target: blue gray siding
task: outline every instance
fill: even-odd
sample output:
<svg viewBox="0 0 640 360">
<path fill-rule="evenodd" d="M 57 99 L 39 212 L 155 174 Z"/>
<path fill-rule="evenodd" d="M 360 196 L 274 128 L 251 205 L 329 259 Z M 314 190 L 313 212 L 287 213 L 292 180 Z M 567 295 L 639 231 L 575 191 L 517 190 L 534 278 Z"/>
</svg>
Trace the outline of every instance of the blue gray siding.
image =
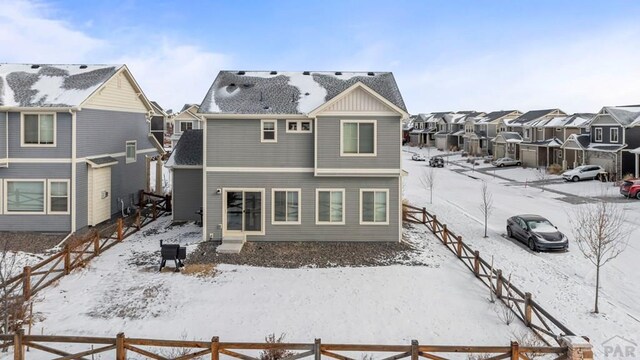
<svg viewBox="0 0 640 360">
<path fill-rule="evenodd" d="M 202 169 L 174 169 L 172 173 L 173 177 L 173 192 L 172 196 L 173 202 L 173 219 L 177 221 L 192 220 L 200 221 L 200 216 L 195 213 L 202 209 Z"/>
<path fill-rule="evenodd" d="M 247 236 L 248 241 L 386 241 L 395 242 L 399 241 L 401 226 L 399 222 L 399 178 L 364 178 L 360 177 L 322 178 L 314 177 L 313 173 L 232 173 L 208 172 L 207 177 L 207 217 L 205 221 L 205 234 L 213 234 L 215 239 L 220 239 L 222 233 L 217 224 L 222 224 L 222 194 L 216 194 L 216 188 L 265 188 L 264 212 L 265 216 L 265 235 Z M 272 188 L 302 188 L 300 207 L 301 211 L 301 225 L 271 225 L 271 192 Z M 345 188 L 345 225 L 316 225 L 315 210 L 316 188 Z M 389 189 L 389 225 L 359 225 L 360 208 L 359 204 L 360 189 L 381 188 Z"/>
<path fill-rule="evenodd" d="M 70 215 L 36 215 L 14 214 L 8 215 L 3 212 L 0 216 L 0 230 L 7 231 L 25 231 L 48 232 L 68 232 L 70 228 Z M 69 164 L 10 164 L 9 168 L 0 168 L 0 181 L 7 179 L 64 179 L 69 180 L 71 177 L 71 170 Z M 2 205 L 4 208 L 4 199 L 2 199 Z"/>
<path fill-rule="evenodd" d="M 317 121 L 317 169 L 325 168 L 330 169 L 344 168 L 355 169 L 371 169 L 375 168 L 388 169 L 398 169 L 402 166 L 400 164 L 401 142 L 401 123 L 399 117 L 380 117 L 359 116 L 355 117 L 319 117 Z M 360 156 L 354 157 L 340 157 L 340 121 L 349 119 L 358 120 L 377 120 L 377 156 L 367 157 Z"/>
<path fill-rule="evenodd" d="M 71 114 L 62 112 L 56 113 L 56 147 L 21 147 L 21 114 L 18 112 L 10 112 L 8 117 L 9 121 L 9 135 L 9 158 L 71 158 Z"/>
<path fill-rule="evenodd" d="M 314 148 L 313 144 L 314 140 L 313 133 L 286 133 L 286 120 L 278 120 L 277 131 L 277 143 L 261 143 L 261 121 L 257 119 L 231 119 L 227 120 L 207 120 L 207 166 L 222 167 L 277 167 L 312 168 L 314 163 L 313 156 Z"/>
<path fill-rule="evenodd" d="M 77 163 L 76 166 L 76 193 L 77 200 L 76 205 L 76 230 L 87 226 L 88 222 L 88 165 L 85 163 Z"/>
<path fill-rule="evenodd" d="M 0 112 L 0 159 L 6 158 L 7 156 L 7 142 L 8 140 L 6 122 L 6 112 Z"/>
</svg>

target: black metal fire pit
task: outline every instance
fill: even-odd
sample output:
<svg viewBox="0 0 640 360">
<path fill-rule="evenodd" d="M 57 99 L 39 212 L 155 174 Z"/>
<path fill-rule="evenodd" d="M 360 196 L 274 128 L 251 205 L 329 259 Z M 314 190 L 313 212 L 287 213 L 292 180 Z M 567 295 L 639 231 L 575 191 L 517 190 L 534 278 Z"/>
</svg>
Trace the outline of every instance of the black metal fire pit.
<svg viewBox="0 0 640 360">
<path fill-rule="evenodd" d="M 178 272 L 180 267 L 183 267 L 184 265 L 182 261 L 186 259 L 186 247 L 182 247 L 178 244 L 163 244 L 163 240 L 160 240 L 161 252 L 161 261 L 159 269 L 160 272 L 165 265 L 168 260 L 173 260 L 175 265 L 174 271 Z"/>
</svg>

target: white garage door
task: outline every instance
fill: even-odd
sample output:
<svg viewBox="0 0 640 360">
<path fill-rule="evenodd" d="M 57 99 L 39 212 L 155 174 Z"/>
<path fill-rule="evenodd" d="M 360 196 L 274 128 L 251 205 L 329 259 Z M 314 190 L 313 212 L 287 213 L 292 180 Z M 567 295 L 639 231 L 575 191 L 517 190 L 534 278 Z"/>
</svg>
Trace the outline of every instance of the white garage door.
<svg viewBox="0 0 640 360">
<path fill-rule="evenodd" d="M 93 226 L 109 219 L 111 215 L 111 167 L 95 168 L 89 167 L 88 180 L 89 185 L 88 192 L 88 198 L 89 202 L 88 207 L 89 219 L 88 223 Z"/>
<path fill-rule="evenodd" d="M 589 166 L 590 165 L 598 165 L 602 167 L 606 171 L 610 172 L 614 172 L 614 160 L 610 158 L 598 158 L 591 156 L 588 161 Z"/>
<path fill-rule="evenodd" d="M 495 144 L 494 157 L 495 159 L 505 157 L 505 145 L 503 144 Z"/>
<path fill-rule="evenodd" d="M 533 150 L 534 151 L 528 150 L 522 150 L 522 155 L 521 159 L 523 166 L 530 167 L 537 167 L 537 151 Z"/>
</svg>

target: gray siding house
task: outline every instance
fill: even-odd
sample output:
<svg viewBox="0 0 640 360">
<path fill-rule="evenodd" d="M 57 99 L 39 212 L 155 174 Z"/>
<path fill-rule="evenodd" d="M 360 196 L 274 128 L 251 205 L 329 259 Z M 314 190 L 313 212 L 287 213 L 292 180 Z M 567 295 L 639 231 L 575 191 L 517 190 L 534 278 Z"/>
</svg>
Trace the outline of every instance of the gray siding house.
<svg viewBox="0 0 640 360">
<path fill-rule="evenodd" d="M 245 241 L 374 241 L 395 242 L 401 240 L 401 144 L 403 120 L 409 117 L 393 75 L 387 72 L 268 72 L 222 71 L 217 76 L 198 111 L 204 119 L 203 137 L 202 204 L 204 214 L 203 239 L 223 240 L 218 252 L 238 252 Z M 183 184 L 174 176 L 174 190 L 176 200 Z M 178 202 L 174 211 L 180 211 Z"/>
<path fill-rule="evenodd" d="M 152 107 L 125 65 L 56 65 L 0 64 L 0 231 L 15 231 L 73 232 L 88 225 L 95 225 L 137 202 L 137 191 L 145 187 L 146 175 L 145 157 L 157 154 L 161 147 L 150 133 L 150 120 L 153 115 Z"/>
</svg>

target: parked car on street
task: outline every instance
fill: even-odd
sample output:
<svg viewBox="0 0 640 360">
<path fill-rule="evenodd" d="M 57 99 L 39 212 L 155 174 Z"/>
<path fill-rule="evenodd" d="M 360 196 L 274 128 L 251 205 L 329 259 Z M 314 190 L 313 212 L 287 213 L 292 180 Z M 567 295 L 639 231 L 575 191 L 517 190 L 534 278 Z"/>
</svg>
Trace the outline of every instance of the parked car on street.
<svg viewBox="0 0 640 360">
<path fill-rule="evenodd" d="M 521 162 L 518 160 L 507 157 L 502 157 L 504 158 L 499 158 L 494 161 L 490 163 L 494 166 L 500 167 L 509 166 L 520 166 Z"/>
<path fill-rule="evenodd" d="M 551 250 L 567 250 L 569 245 L 567 237 L 563 234 L 548 220 L 538 215 L 527 214 L 514 216 L 508 219 L 506 228 L 508 237 L 513 238 L 526 244 L 532 251 Z"/>
<path fill-rule="evenodd" d="M 429 166 L 434 167 L 444 167 L 444 159 L 440 156 L 434 156 L 429 159 Z"/>
<path fill-rule="evenodd" d="M 624 181 L 623 181 L 621 185 L 620 186 L 620 193 L 626 197 L 634 197 L 640 200 L 640 179 L 629 179 Z"/>
<path fill-rule="evenodd" d="M 576 182 L 581 180 L 594 179 L 598 178 L 601 174 L 605 174 L 604 170 L 601 166 L 595 165 L 583 165 L 575 168 L 571 170 L 565 171 L 562 175 L 563 179 L 567 181 L 571 181 Z"/>
<path fill-rule="evenodd" d="M 413 154 L 411 158 L 412 160 L 417 161 L 426 161 L 425 157 L 423 155 L 419 154 Z"/>
</svg>

